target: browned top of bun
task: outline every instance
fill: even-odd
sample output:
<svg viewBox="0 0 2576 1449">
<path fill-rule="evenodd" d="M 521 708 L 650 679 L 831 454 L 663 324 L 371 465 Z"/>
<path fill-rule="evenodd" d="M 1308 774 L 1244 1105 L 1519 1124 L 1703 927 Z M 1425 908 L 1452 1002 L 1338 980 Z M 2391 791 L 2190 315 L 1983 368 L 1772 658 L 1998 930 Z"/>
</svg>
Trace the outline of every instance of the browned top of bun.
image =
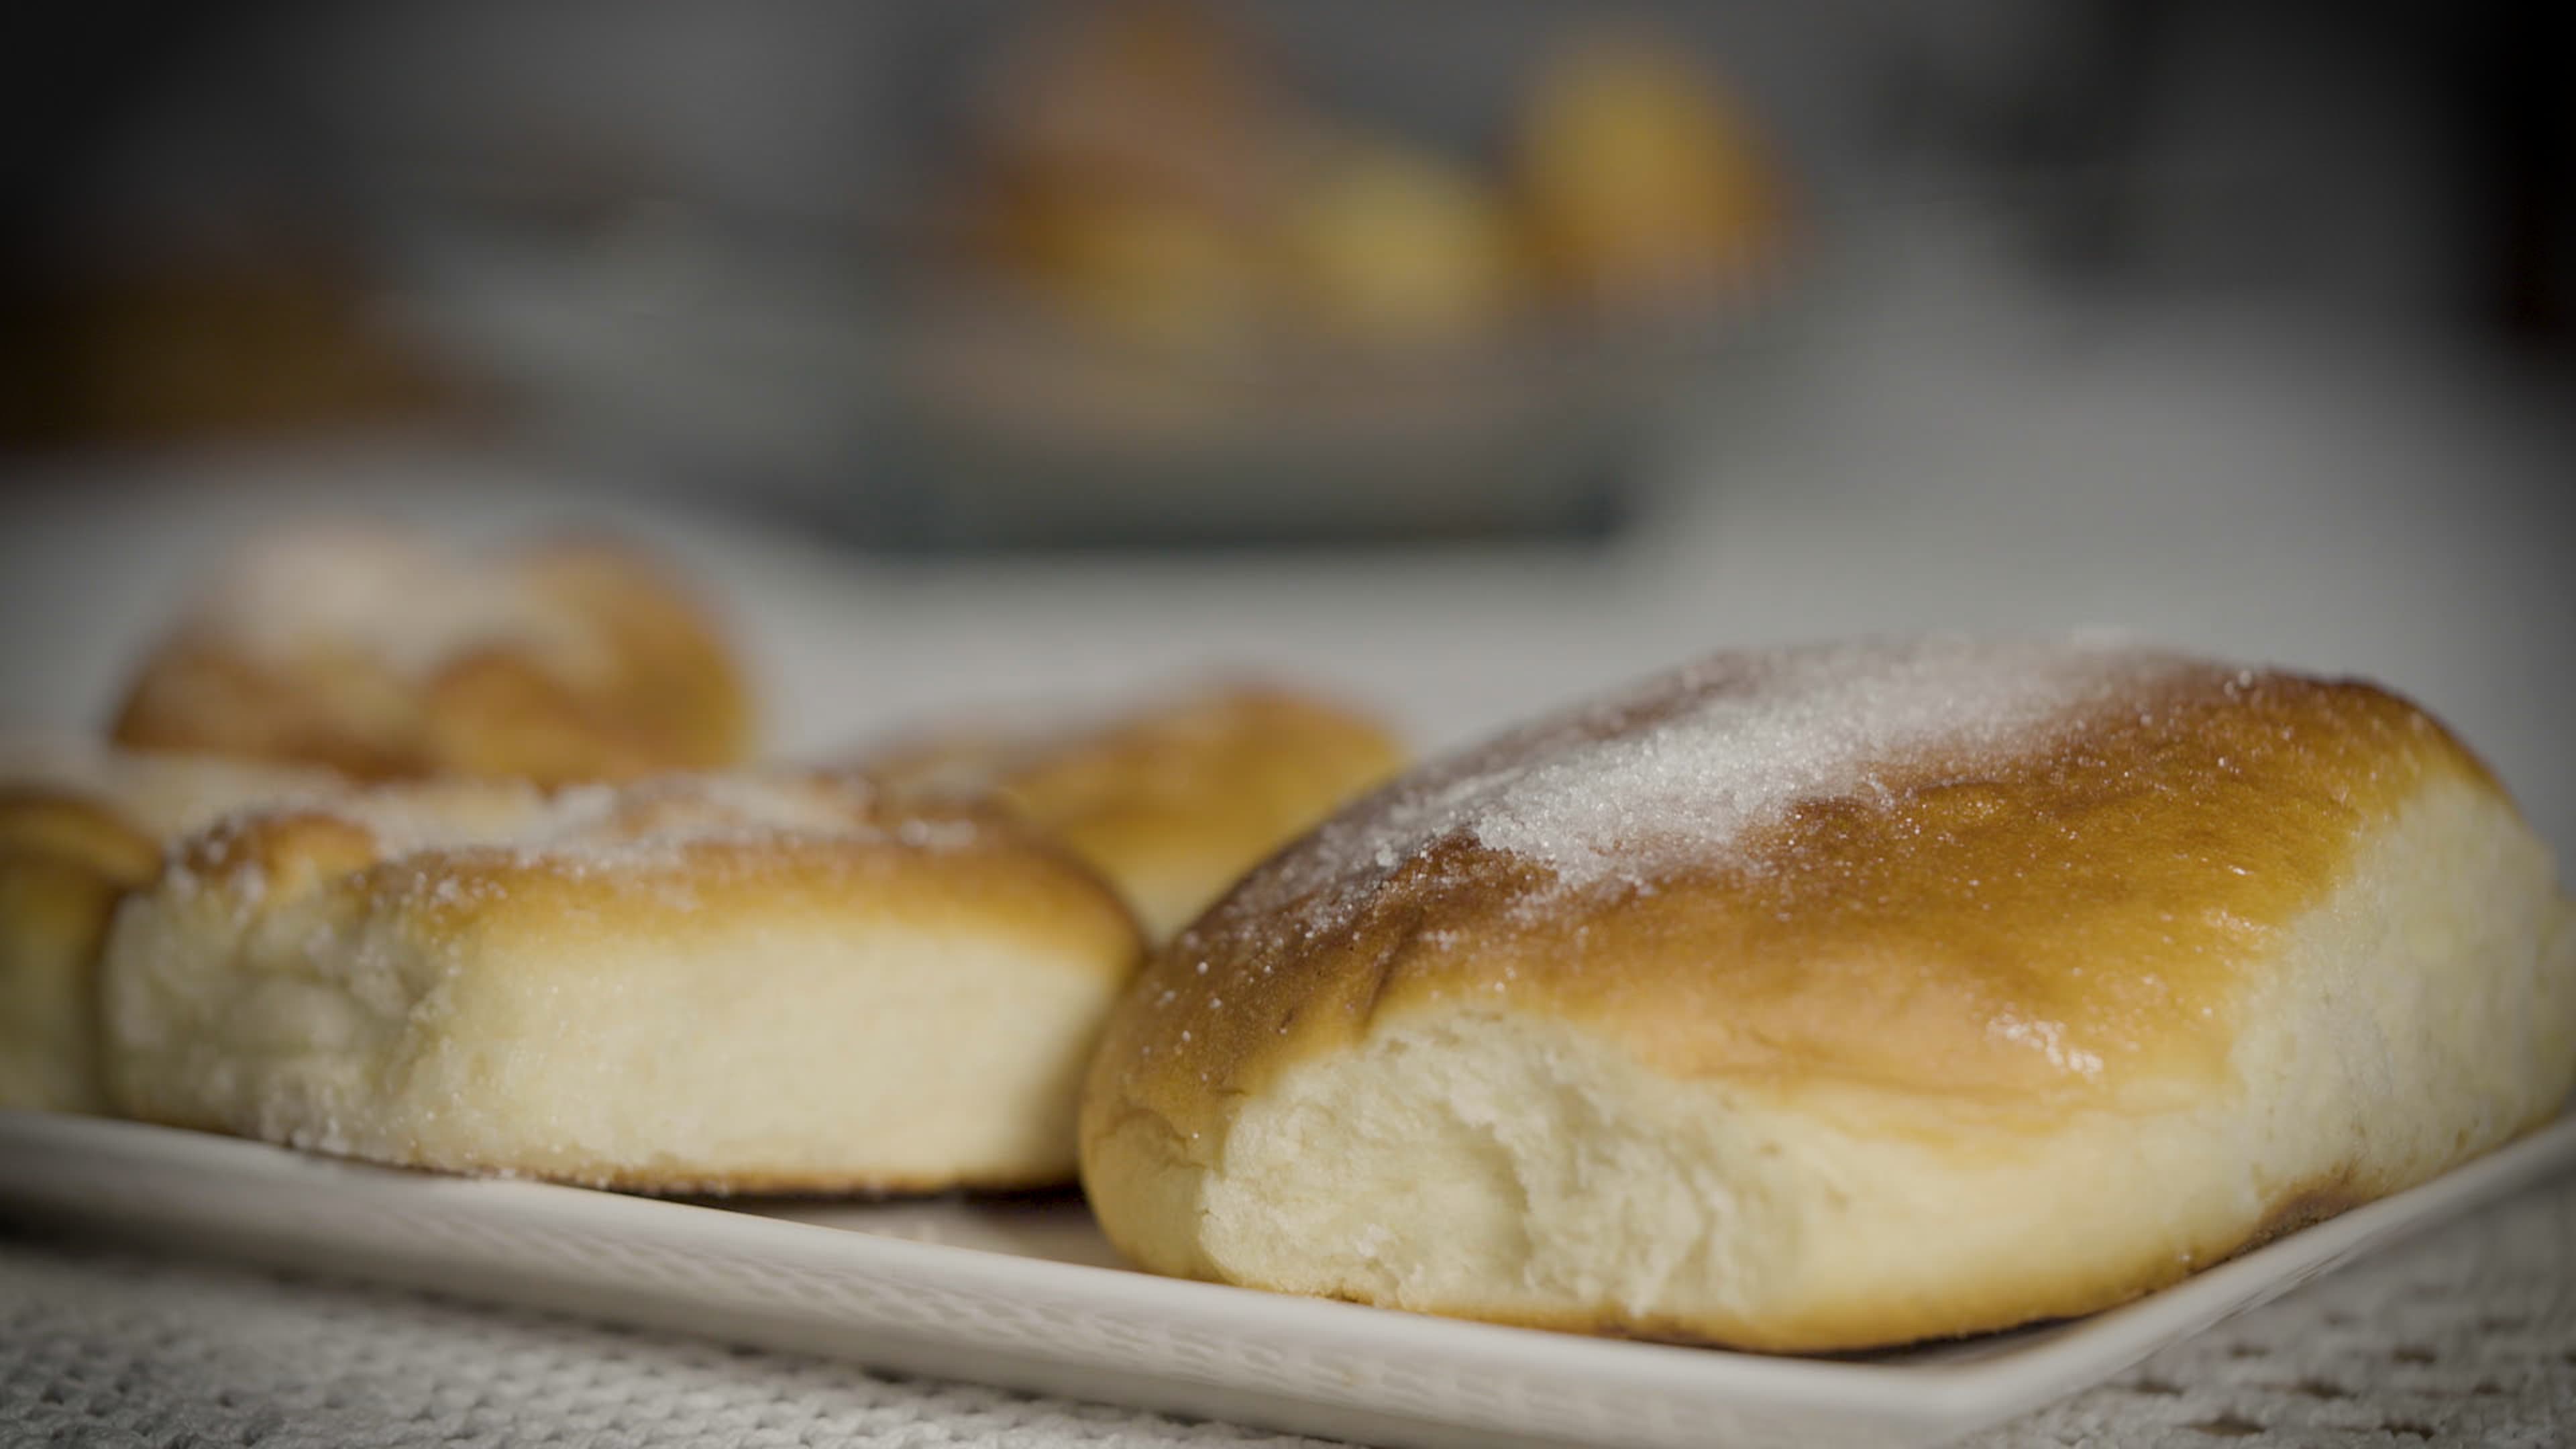
<svg viewBox="0 0 2576 1449">
<path fill-rule="evenodd" d="M 1353 1041 L 1377 1014 L 1436 1001 L 1540 1012 L 1587 1025 L 1674 1077 L 1831 1081 L 2007 1105 L 2140 1096 L 2220 1069 L 2235 1026 L 2230 1007 L 2269 934 L 2329 892 L 2358 838 L 2434 776 L 2494 783 L 2438 723 L 2385 690 L 2078 640 L 1989 643 L 1936 639 L 1722 655 L 1417 770 L 1347 809 L 1261 867 L 1152 961 L 1118 1013 L 1094 1072 L 1092 1111 L 1151 1110 L 1191 1137 L 1284 1064 Z"/>
<path fill-rule="evenodd" d="M 433 782 L 380 786 L 326 801 L 234 816 L 181 843 L 157 890 L 168 896 L 215 892 L 236 909 L 262 914 L 326 899 L 336 908 L 398 913 L 432 928 L 514 921 L 536 930 L 645 930 L 663 938 L 705 927 L 739 933 L 748 914 L 779 925 L 806 918 L 874 920 L 1035 935 L 1123 975 L 1140 949 L 1129 911 L 1103 883 L 1019 820 L 970 802 L 898 800 L 860 780 L 816 773 L 755 776 L 676 776 L 547 790 L 517 782 Z"/>
<path fill-rule="evenodd" d="M 1402 764 L 1403 750 L 1383 726 L 1351 709 L 1289 689 L 1257 684 L 1227 684 L 1174 693 L 1101 720 L 1014 730 L 952 728 L 923 734 L 878 750 L 860 765 L 873 777 L 907 787 L 992 792 L 1031 822 L 1056 836 L 1127 890 L 1158 934 L 1176 929 L 1243 870 L 1350 796 L 1383 779 Z"/>
<path fill-rule="evenodd" d="M 321 796 L 345 788 L 345 782 L 327 772 L 256 765 L 200 756 L 135 753 L 79 740 L 36 739 L 0 742 L 0 860 L 42 859 L 80 865 L 120 887 L 139 885 L 158 868 L 164 839 L 200 827 L 230 810 L 280 798 Z"/>
<path fill-rule="evenodd" d="M 750 750 L 752 721 L 745 679 L 716 625 L 665 564 L 628 546 L 599 540 L 560 540 L 504 557 L 453 556 L 400 533 L 313 529 L 265 538 L 217 573 L 141 670 L 113 725 L 121 745 L 316 763 L 368 780 L 455 773 L 564 782 L 733 765 Z"/>
</svg>

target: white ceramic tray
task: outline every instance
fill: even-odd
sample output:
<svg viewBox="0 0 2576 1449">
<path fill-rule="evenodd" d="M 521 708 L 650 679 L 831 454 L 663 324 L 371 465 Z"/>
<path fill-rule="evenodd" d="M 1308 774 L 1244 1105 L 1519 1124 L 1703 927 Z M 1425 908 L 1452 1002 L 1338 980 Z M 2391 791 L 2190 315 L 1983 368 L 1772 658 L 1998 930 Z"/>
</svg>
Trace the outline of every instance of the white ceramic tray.
<svg viewBox="0 0 2576 1449">
<path fill-rule="evenodd" d="M 0 1111 L 0 1213 L 189 1249 L 523 1304 L 868 1364 L 1392 1446 L 1935 1445 L 2098 1381 L 2160 1347 L 2279 1294 L 2367 1250 L 2576 1163 L 2576 1115 L 2425 1186 L 2304 1230 L 2127 1307 L 2085 1319 L 1894 1355 L 1835 1359 L 1780 1358 L 1518 1330 L 1153 1277 L 1121 1268 L 1076 1201 L 702 1206 L 525 1182 L 449 1178 L 324 1159 L 247 1141 L 113 1121 Z"/>
</svg>

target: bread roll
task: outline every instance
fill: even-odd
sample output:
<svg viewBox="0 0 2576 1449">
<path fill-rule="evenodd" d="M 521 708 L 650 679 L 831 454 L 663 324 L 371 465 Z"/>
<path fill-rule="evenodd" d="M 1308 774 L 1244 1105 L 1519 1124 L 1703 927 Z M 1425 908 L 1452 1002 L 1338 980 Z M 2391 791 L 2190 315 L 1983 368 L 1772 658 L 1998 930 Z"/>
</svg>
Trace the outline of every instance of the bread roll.
<svg viewBox="0 0 2576 1449">
<path fill-rule="evenodd" d="M 1537 81 L 1521 126 L 1520 172 L 1539 261 L 1572 301 L 1643 317 L 1661 316 L 1737 296 L 1758 279 L 1781 245 L 1785 207 L 1780 183 L 1756 129 L 1729 92 L 1692 66 L 1682 47 L 1667 39 L 1623 29 L 1596 29 L 1555 46 Z"/>
<path fill-rule="evenodd" d="M 143 667 L 119 713 L 113 733 L 125 745 L 315 763 L 371 780 L 455 773 L 566 782 L 733 765 L 751 748 L 750 706 L 740 670 L 713 623 L 658 562 L 616 544 L 562 541 L 502 559 L 463 560 L 396 532 L 316 528 L 279 535 L 249 548 L 222 570 Z"/>
<path fill-rule="evenodd" d="M 163 840 L 254 802 L 338 789 L 337 779 L 321 772 L 269 768 L 198 757 L 137 755 L 69 741 L 26 741 L 0 745 L 0 1107 L 91 1112 L 105 1109 L 96 1058 L 95 963 L 110 913 L 122 893 L 147 881 L 159 866 Z"/>
<path fill-rule="evenodd" d="M 982 82 L 973 117 L 976 143 L 961 190 L 959 249 L 986 266 L 980 284 L 1007 297 L 1020 290 L 1108 341 L 1201 360 L 1218 359 L 1259 340 L 1272 304 L 1268 228 L 1284 164 L 1281 130 L 1293 108 L 1277 93 L 1260 50 L 1232 18 L 1202 4 L 1123 0 L 1102 6 L 1059 7 L 1017 35 Z"/>
<path fill-rule="evenodd" d="M 1016 729 L 955 725 L 927 729 L 862 757 L 858 768 L 897 788 L 994 794 L 1023 817 L 1062 841 L 1116 884 L 1135 908 L 1151 941 L 1170 936 L 1264 855 L 1403 764 L 1402 748 L 1381 724 L 1344 707 L 1280 688 L 1226 684 L 1180 692 L 1101 720 Z"/>
<path fill-rule="evenodd" d="M 2546 850 L 2483 767 L 2422 711 L 2370 685 L 2250 670 L 2087 640 L 1987 643 L 1943 639 L 1726 654 L 1435 763 L 1356 803 L 1256 871 L 1156 957 L 1117 1011 L 1087 1083 L 1084 1181 L 1110 1238 L 1151 1270 L 1502 1322 L 1789 1351 L 1866 1349 L 2092 1311 L 2150 1291 L 2278 1233 L 2429 1178 L 2551 1118 L 2576 1079 L 2576 931 Z"/>
<path fill-rule="evenodd" d="M 510 784 L 387 787 L 328 807 L 238 818 L 184 843 L 156 885 L 127 899 L 103 965 L 109 1087 L 122 1109 L 145 1120 L 239 1133 L 333 1154 L 459 1172 L 522 1175 L 657 1192 L 917 1190 L 1058 1183 L 1072 1175 L 1074 1092 L 1104 1013 L 1142 948 L 1128 913 L 1104 884 L 1012 820 L 959 807 L 897 805 L 861 786 L 829 779 L 676 778 L 548 793 Z"/>
<path fill-rule="evenodd" d="M 1278 244 L 1300 320 L 1320 335 L 1363 346 L 1408 348 L 1453 346 L 1493 329 L 1509 318 L 1520 297 L 1523 256 L 1506 211 L 1472 172 L 1433 151 L 1393 138 L 1344 127 L 1318 137 L 1288 196 Z"/>
</svg>

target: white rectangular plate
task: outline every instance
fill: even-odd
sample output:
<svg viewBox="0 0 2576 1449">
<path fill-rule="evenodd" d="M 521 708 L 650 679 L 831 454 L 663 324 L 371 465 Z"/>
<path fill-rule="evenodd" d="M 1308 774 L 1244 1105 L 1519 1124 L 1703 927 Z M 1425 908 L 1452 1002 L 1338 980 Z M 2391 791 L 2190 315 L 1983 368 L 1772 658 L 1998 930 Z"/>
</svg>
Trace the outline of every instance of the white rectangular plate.
<svg viewBox="0 0 2576 1449">
<path fill-rule="evenodd" d="M 2311 1227 L 2121 1309 L 2072 1322 L 1861 1360 L 1780 1358 L 1497 1327 L 1154 1277 L 1121 1268 L 1079 1204 L 1068 1200 L 704 1206 L 527 1182 L 452 1178 L 335 1161 L 248 1141 L 116 1121 L 0 1111 L 0 1208 L 15 1216 L 273 1263 L 595 1316 L 884 1367 L 1394 1446 L 1932 1445 L 1993 1423 L 2102 1379 L 2164 1345 L 2280 1294 L 2360 1253 L 2576 1163 L 2576 1115 L 2424 1186 Z"/>
</svg>

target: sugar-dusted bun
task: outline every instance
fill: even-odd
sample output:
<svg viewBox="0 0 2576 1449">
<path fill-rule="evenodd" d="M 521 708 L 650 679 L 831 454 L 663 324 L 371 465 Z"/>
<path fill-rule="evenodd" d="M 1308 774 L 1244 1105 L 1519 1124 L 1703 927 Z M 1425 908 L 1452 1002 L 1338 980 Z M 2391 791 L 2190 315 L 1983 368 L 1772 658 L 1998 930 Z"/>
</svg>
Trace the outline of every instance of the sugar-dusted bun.
<svg viewBox="0 0 2576 1449">
<path fill-rule="evenodd" d="M 0 1107 L 96 1112 L 104 1108 L 96 1058 L 95 963 L 110 913 L 122 893 L 147 881 L 160 864 L 163 840 L 255 802 L 325 795 L 342 787 L 325 772 L 261 766 L 203 757 L 141 755 L 63 739 L 0 742 Z"/>
<path fill-rule="evenodd" d="M 1104 1014 L 1142 949 L 1129 914 L 1104 884 L 1013 820 L 957 806 L 899 805 L 851 781 L 681 776 L 553 792 L 501 782 L 385 786 L 324 807 L 238 817 L 180 844 L 158 881 L 120 908 L 103 963 L 108 1085 L 120 1108 L 146 1120 L 242 1133 L 324 1152 L 459 1172 L 515 1174 L 665 1192 L 909 1190 L 1053 1183 L 1072 1174 L 1074 1090 Z"/>
<path fill-rule="evenodd" d="M 1101 720 L 1015 729 L 954 726 L 920 732 L 860 761 L 870 775 L 898 786 L 992 792 L 1028 820 L 1061 840 L 1121 887 L 1155 941 L 1179 929 L 1253 864 L 1337 806 L 1401 768 L 1404 750 L 1383 725 L 1349 708 L 1283 688 L 1228 684 L 1174 693 Z"/>
<path fill-rule="evenodd" d="M 617 544 L 562 541 L 503 558 L 464 559 L 397 532 L 311 528 L 266 538 L 229 562 L 143 667 L 118 715 L 114 735 L 126 745 L 311 762 L 374 779 L 456 774 L 565 782 L 734 765 L 751 747 L 751 711 L 741 670 L 706 612 L 657 561 Z"/>
<path fill-rule="evenodd" d="M 2424 1180 L 2550 1118 L 2576 1079 L 2576 929 L 2548 853 L 2480 765 L 2423 712 L 2369 685 L 2249 670 L 2085 640 L 1997 643 L 1935 640 L 1723 655 L 1406 775 L 1271 859 L 1155 958 L 1114 1016 L 1084 1098 L 1084 1181 L 1109 1236 L 1154 1270 L 1496 1321 L 1797 1351 L 1865 1348 L 2091 1311 L 2149 1291 L 2283 1230 Z"/>
</svg>

